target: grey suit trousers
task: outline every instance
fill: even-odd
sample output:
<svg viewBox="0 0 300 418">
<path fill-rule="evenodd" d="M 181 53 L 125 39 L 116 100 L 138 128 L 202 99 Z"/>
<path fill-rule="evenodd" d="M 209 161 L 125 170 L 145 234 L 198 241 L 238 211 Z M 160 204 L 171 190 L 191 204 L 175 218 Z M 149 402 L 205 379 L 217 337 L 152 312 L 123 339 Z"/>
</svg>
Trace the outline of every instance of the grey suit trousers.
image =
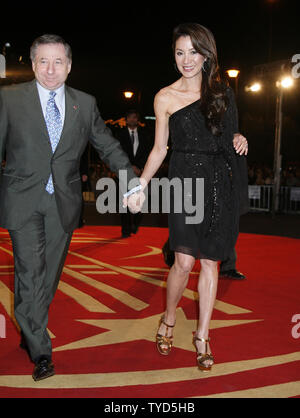
<svg viewBox="0 0 300 418">
<path fill-rule="evenodd" d="M 55 294 L 73 233 L 66 233 L 62 227 L 56 204 L 55 194 L 50 195 L 45 191 L 38 207 L 29 221 L 21 229 L 9 231 L 13 246 L 15 269 L 15 316 L 25 338 L 33 361 L 37 362 L 40 357 L 44 356 L 50 359 L 52 354 L 52 346 L 50 337 L 47 330 L 49 306 Z"/>
</svg>

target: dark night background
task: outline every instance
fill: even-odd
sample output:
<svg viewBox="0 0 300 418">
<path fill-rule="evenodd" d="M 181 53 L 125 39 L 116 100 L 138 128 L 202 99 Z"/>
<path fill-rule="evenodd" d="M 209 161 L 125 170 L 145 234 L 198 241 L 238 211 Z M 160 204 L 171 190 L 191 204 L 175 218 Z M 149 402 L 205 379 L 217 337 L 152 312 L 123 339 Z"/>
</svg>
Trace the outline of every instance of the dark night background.
<svg viewBox="0 0 300 418">
<path fill-rule="evenodd" d="M 253 80 L 255 66 L 278 60 L 290 60 L 293 55 L 300 54 L 300 46 L 298 1 L 288 0 L 248 0 L 227 2 L 203 1 L 171 2 L 108 2 L 28 3 L 24 6 L 1 6 L 0 47 L 6 42 L 11 42 L 11 48 L 7 51 L 8 63 L 12 67 L 17 58 L 22 55 L 24 71 L 29 65 L 29 48 L 34 38 L 44 33 L 56 33 L 62 36 L 71 44 L 73 51 L 73 69 L 68 81 L 69 85 L 92 94 L 97 98 L 100 110 L 104 119 L 116 119 L 122 116 L 127 107 L 139 107 L 142 116 L 153 115 L 153 98 L 159 89 L 175 81 L 178 77 L 173 66 L 174 61 L 171 48 L 172 30 L 179 22 L 198 22 L 211 29 L 216 39 L 222 76 L 228 68 L 237 67 L 240 71 L 237 98 L 240 116 L 240 129 L 250 143 L 249 161 L 266 162 L 272 166 L 273 158 L 276 88 L 271 74 L 265 79 L 270 82 L 261 93 L 255 95 L 245 92 L 245 86 Z M 285 94 L 283 108 L 282 150 L 284 163 L 300 161 L 300 81 L 296 80 L 293 89 Z M 125 89 L 135 91 L 135 97 L 130 104 L 122 97 Z"/>
</svg>

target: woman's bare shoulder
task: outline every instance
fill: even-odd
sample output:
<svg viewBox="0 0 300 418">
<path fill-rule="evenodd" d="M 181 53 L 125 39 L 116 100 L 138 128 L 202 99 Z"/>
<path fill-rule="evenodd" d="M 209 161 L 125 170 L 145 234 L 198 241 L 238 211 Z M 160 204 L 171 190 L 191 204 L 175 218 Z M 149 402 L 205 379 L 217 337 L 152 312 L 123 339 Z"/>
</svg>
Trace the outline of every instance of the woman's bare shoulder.
<svg viewBox="0 0 300 418">
<path fill-rule="evenodd" d="M 156 107 L 163 108 L 168 113 L 170 113 L 169 110 L 170 105 L 173 103 L 175 97 L 174 92 L 175 91 L 174 84 L 165 87 L 160 90 L 156 95 L 154 101 L 154 106 Z"/>
<path fill-rule="evenodd" d="M 171 86 L 167 86 L 158 91 L 158 92 L 155 97 L 158 101 L 162 101 L 170 100 L 172 93 Z"/>
</svg>

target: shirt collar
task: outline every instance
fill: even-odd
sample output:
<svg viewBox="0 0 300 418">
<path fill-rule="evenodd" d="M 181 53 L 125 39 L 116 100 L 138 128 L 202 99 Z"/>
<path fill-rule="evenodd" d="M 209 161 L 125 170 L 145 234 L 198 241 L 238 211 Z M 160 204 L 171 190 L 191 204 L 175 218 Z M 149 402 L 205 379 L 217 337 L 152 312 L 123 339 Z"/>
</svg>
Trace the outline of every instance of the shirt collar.
<svg viewBox="0 0 300 418">
<path fill-rule="evenodd" d="M 57 92 L 56 93 L 56 96 L 58 100 L 62 100 L 62 99 L 64 95 L 65 89 L 65 84 L 64 84 L 57 89 L 53 91 Z M 45 88 L 37 81 L 37 86 L 39 93 L 45 96 L 49 97 L 49 92 L 52 91 Z"/>
<path fill-rule="evenodd" d="M 137 131 L 137 127 L 133 129 L 128 127 L 129 133 L 133 132 L 136 133 Z"/>
</svg>

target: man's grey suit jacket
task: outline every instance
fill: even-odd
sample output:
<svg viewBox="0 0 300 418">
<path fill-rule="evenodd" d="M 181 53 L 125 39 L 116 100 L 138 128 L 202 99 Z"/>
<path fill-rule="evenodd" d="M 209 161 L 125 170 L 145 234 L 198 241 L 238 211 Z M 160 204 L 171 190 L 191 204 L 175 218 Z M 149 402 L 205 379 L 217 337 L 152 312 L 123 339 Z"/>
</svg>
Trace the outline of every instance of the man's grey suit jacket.
<svg viewBox="0 0 300 418">
<path fill-rule="evenodd" d="M 66 232 L 71 232 L 77 227 L 82 203 L 80 169 L 80 159 L 89 140 L 99 154 L 101 159 L 110 166 L 111 170 L 117 173 L 121 169 L 127 169 L 128 181 L 135 177 L 127 156 L 121 148 L 119 141 L 114 139 L 101 117 L 94 97 L 75 89 L 65 86 L 66 111 L 64 125 L 60 141 L 53 155 L 35 80 L 31 82 L 0 88 L 0 165 L 6 151 L 6 166 L 0 177 L 0 226 L 9 230 L 16 230 L 22 227 L 32 216 L 45 189 L 50 173 L 52 173 L 55 190 L 55 197 L 62 225 Z"/>
</svg>

